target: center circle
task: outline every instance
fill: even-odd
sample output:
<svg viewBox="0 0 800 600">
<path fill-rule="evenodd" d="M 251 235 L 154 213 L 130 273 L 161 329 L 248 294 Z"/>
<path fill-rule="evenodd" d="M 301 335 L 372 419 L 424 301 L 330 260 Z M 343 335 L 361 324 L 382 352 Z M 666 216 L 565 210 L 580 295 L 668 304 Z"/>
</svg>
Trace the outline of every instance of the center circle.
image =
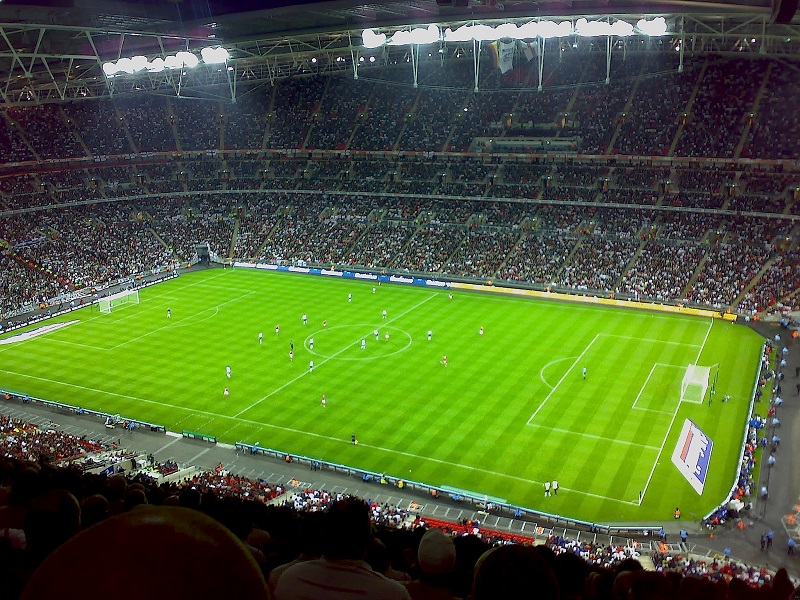
<svg viewBox="0 0 800 600">
<path fill-rule="evenodd" d="M 327 327 L 319 330 L 305 338 L 304 347 L 312 354 L 321 358 L 350 361 L 367 360 L 373 360 L 388 357 L 407 350 L 412 345 L 412 336 L 404 330 L 394 327 L 377 327 L 371 324 L 354 324 Z M 374 330 L 378 330 L 378 340 L 374 334 Z M 365 343 L 365 348 L 360 347 L 363 339 Z M 389 340 L 384 336 L 389 332 Z M 309 343 L 314 339 L 314 347 Z"/>
</svg>

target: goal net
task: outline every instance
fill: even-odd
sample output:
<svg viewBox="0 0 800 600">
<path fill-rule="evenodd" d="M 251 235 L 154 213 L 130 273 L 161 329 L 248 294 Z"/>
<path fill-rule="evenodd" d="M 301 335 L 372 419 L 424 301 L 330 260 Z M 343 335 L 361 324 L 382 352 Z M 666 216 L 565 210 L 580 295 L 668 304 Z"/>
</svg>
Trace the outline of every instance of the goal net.
<svg viewBox="0 0 800 600">
<path fill-rule="evenodd" d="M 708 390 L 711 367 L 689 364 L 687 368 L 681 383 L 681 401 L 697 403 L 702 403 Z"/>
<path fill-rule="evenodd" d="M 100 312 L 108 314 L 122 306 L 133 304 L 139 304 L 139 294 L 138 290 L 134 289 L 110 295 L 99 299 L 98 302 Z"/>
</svg>

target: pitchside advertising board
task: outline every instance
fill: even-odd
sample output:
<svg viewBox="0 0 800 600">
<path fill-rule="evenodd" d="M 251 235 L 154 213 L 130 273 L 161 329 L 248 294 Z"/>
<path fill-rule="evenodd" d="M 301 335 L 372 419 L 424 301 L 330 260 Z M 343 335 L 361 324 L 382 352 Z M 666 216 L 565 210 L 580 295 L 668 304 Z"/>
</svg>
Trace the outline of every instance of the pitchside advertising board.
<svg viewBox="0 0 800 600">
<path fill-rule="evenodd" d="M 713 447 L 713 443 L 694 422 L 687 418 L 684 423 L 676 446 L 672 455 L 672 461 L 685 478 L 698 494 L 702 495 L 708 472 L 708 468 Z"/>
<path fill-rule="evenodd" d="M 407 276 L 402 276 L 355 272 L 332 269 L 324 269 L 308 267 L 288 266 L 263 263 L 256 263 L 234 262 L 233 267 L 240 267 L 318 275 L 350 279 L 368 280 L 380 282 L 409 284 L 443 288 L 450 287 L 450 282 Z"/>
</svg>

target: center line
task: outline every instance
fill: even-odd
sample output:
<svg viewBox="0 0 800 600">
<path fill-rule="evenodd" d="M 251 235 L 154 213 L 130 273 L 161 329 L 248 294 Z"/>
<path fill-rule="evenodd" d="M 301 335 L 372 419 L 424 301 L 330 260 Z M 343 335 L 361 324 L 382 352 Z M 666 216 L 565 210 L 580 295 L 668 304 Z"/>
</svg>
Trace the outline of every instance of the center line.
<svg viewBox="0 0 800 600">
<path fill-rule="evenodd" d="M 234 418 L 238 417 L 287 387 L 311 372 L 305 370 L 304 372 L 280 386 L 252 404 L 234 415 Z M 382 327 L 399 319 L 409 313 L 415 310 L 439 294 L 434 293 L 429 296 L 417 304 L 395 317 L 385 322 L 382 322 Z M 335 358 L 360 342 L 361 338 L 341 349 L 337 352 L 319 362 L 315 367 L 318 367 Z"/>
</svg>

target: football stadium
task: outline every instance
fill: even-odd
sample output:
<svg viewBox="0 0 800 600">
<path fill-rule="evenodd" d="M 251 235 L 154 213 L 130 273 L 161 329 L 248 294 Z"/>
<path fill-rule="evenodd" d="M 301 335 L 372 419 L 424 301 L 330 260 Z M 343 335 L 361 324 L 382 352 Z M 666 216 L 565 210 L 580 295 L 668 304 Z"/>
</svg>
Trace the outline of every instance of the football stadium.
<svg viewBox="0 0 800 600">
<path fill-rule="evenodd" d="M 612 588 L 633 597 L 793 597 L 800 573 L 793 557 L 799 538 L 794 432 L 800 383 L 797 301 L 800 293 L 800 93 L 797 1 L 564 3 L 469 0 L 273 3 L 261 9 L 241 0 L 108 2 L 5 0 L 0 6 L 0 394 L 0 587 L 8 598 L 105 593 L 114 578 L 78 573 L 87 560 L 104 572 L 143 556 L 172 565 L 152 581 L 165 595 L 350 598 L 611 597 Z M 121 537 L 129 541 L 116 552 L 97 552 Z"/>
</svg>

